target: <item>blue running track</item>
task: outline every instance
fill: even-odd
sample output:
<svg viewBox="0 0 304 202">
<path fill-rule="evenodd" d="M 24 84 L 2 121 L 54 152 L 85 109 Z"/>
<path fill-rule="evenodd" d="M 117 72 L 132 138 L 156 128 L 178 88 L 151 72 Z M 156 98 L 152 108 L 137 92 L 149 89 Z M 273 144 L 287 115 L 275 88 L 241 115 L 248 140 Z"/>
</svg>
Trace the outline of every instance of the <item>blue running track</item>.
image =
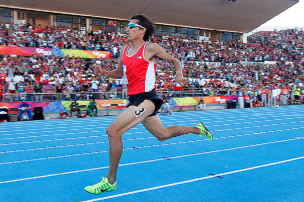
<svg viewBox="0 0 304 202">
<path fill-rule="evenodd" d="M 300 202 L 304 200 L 304 106 L 286 106 L 288 107 L 270 108 L 236 109 L 228 110 L 183 112 L 160 116 L 166 127 L 178 124 L 184 126 L 194 126 L 201 121 L 213 132 L 214 137 L 213 141 L 191 134 L 173 138 L 161 143 L 140 124 L 123 134 L 124 150 L 118 171 L 118 177 L 117 190 L 99 195 L 92 195 L 84 191 L 84 187 L 98 182 L 107 174 L 109 162 L 108 143 L 105 129 L 116 117 L 100 117 L 94 118 L 0 123 L 0 202 L 74 202 L 113 201 L 118 202 L 151 201 L 182 202 L 186 201 L 223 202 L 235 201 L 246 202 L 259 202 L 264 201 L 279 202 Z"/>
</svg>

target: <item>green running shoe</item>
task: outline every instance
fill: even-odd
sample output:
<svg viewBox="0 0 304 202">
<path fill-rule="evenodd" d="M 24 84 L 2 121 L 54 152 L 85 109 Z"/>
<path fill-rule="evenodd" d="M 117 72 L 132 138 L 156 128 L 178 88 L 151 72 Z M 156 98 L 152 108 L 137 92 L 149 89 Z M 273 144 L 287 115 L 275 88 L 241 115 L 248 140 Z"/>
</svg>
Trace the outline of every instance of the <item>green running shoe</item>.
<svg viewBox="0 0 304 202">
<path fill-rule="evenodd" d="M 89 193 L 98 195 L 99 194 L 110 191 L 115 191 L 117 187 L 117 182 L 116 182 L 113 184 L 111 184 L 109 183 L 107 178 L 103 178 L 102 181 L 94 185 L 85 187 L 85 191 L 89 192 Z"/>
<path fill-rule="evenodd" d="M 200 122 L 196 127 L 200 129 L 201 133 L 197 135 L 201 136 L 205 136 L 208 137 L 208 138 L 211 142 L 213 139 L 212 133 L 206 128 L 202 122 Z"/>
</svg>

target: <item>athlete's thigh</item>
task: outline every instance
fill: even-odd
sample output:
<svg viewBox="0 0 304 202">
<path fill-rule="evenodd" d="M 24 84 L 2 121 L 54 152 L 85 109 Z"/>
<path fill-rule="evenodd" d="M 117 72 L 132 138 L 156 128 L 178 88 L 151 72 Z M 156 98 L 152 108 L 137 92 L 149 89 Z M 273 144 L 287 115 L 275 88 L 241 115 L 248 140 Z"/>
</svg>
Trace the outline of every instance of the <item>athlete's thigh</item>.
<svg viewBox="0 0 304 202">
<path fill-rule="evenodd" d="M 144 121 L 143 119 L 142 123 L 147 130 L 151 133 L 158 138 L 159 138 L 166 133 L 166 129 L 163 125 L 158 115 L 154 116 L 147 117 Z"/>
<path fill-rule="evenodd" d="M 148 116 L 153 113 L 155 109 L 155 105 L 149 100 L 146 100 L 138 106 L 130 106 L 123 112 L 117 118 L 114 122 L 111 123 L 107 130 L 113 131 L 119 133 L 117 134 L 122 134 L 129 129 L 141 122 Z"/>
</svg>

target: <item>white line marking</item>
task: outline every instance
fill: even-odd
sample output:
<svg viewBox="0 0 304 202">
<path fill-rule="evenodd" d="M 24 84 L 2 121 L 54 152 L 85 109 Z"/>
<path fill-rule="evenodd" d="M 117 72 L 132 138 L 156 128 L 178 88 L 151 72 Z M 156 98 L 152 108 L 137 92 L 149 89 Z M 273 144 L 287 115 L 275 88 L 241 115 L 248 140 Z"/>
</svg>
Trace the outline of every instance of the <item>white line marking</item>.
<svg viewBox="0 0 304 202">
<path fill-rule="evenodd" d="M 301 157 L 295 158 L 294 158 L 276 162 L 265 164 L 261 165 L 233 171 L 222 173 L 215 175 L 198 178 L 184 181 L 168 184 L 154 187 L 138 190 L 110 196 L 98 198 L 90 200 L 82 201 L 85 202 L 94 202 L 109 199 L 113 198 L 117 198 L 123 196 L 131 195 L 144 192 L 160 189 L 168 187 L 170 187 L 185 184 L 203 180 L 207 179 L 216 178 L 214 177 L 229 175 L 242 172 L 253 170 L 266 167 L 272 166 L 285 163 L 304 159 L 304 156 Z"/>
<path fill-rule="evenodd" d="M 101 136 L 83 136 L 85 137 L 69 138 L 58 139 L 46 140 L 34 141 L 26 142 L 12 143 L 0 144 L 0 146 L 16 145 L 23 144 L 39 143 L 44 142 L 62 141 L 69 140 L 81 139 L 90 138 L 96 138 Z"/>
<path fill-rule="evenodd" d="M 211 151 L 207 152 L 191 154 L 179 156 L 172 157 L 168 157 L 171 159 L 175 159 L 187 157 L 202 155 L 206 154 L 215 153 L 221 152 L 234 150 L 253 147 L 259 146 L 272 144 L 291 141 L 297 140 L 301 140 L 298 138 L 293 138 L 295 139 L 290 139 L 278 141 L 263 143 L 253 145 L 243 146 L 225 149 Z M 107 166 L 103 167 L 101 167 L 89 169 L 81 170 L 66 172 L 58 174 L 52 174 L 40 176 L 25 178 L 17 179 L 13 180 L 5 181 L 0 182 L 0 184 L 4 184 L 9 183 L 23 181 L 35 179 L 37 179 L 49 177 L 61 175 L 71 174 L 83 172 L 98 170 L 105 169 L 109 167 Z M 125 166 L 141 164 L 146 163 L 154 162 L 164 160 L 166 160 L 162 158 L 160 159 L 156 159 L 144 161 L 128 163 L 119 165 L 120 166 Z M 188 141 L 191 142 L 196 142 L 194 141 Z M 158 145 L 161 146 L 163 145 Z"/>
</svg>

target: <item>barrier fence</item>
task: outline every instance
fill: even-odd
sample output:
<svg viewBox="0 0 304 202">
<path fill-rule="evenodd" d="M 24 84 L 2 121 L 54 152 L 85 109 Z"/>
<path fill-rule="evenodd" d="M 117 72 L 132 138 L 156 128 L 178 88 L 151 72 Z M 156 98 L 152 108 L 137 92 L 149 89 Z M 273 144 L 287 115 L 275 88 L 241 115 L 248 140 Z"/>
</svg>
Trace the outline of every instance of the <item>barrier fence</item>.
<svg viewBox="0 0 304 202">
<path fill-rule="evenodd" d="M 63 101 L 71 101 L 75 99 L 80 100 L 89 100 L 96 99 L 94 100 L 117 99 L 127 99 L 127 92 L 128 91 L 124 90 L 120 92 L 116 91 L 104 92 L 75 92 L 55 93 L 51 92 L 43 93 L 29 93 L 23 92 L 9 93 L 5 93 L 2 98 L 0 96 L 0 101 L 7 102 L 18 102 L 22 101 L 33 102 L 40 102 Z M 237 91 L 224 91 L 206 92 L 201 89 L 191 89 L 189 90 L 175 90 L 157 91 L 158 97 L 162 97 L 164 93 L 168 93 L 170 97 L 192 97 L 213 96 L 240 96 L 246 93 L 241 93 Z"/>
<path fill-rule="evenodd" d="M 202 97 L 170 97 L 171 105 L 179 107 L 185 106 L 189 106 L 198 105 L 200 99 L 203 98 L 206 105 L 226 105 L 228 101 L 236 100 L 237 103 L 238 96 L 204 96 Z M 30 106 L 33 111 L 35 107 L 42 107 L 44 112 L 48 113 L 49 112 L 55 112 L 70 111 L 70 106 L 72 101 L 49 101 L 47 102 L 43 101 L 41 102 L 27 102 Z M 121 109 L 125 108 L 127 103 L 127 99 L 106 99 L 102 100 L 96 100 L 97 105 L 97 109 Z M 0 107 L 5 107 L 9 109 L 12 108 L 18 108 L 22 102 L 4 102 L 0 103 Z M 88 106 L 90 101 L 91 100 L 78 100 L 77 102 L 80 106 L 84 105 Z M 110 106 L 115 105 L 117 106 Z"/>
</svg>

